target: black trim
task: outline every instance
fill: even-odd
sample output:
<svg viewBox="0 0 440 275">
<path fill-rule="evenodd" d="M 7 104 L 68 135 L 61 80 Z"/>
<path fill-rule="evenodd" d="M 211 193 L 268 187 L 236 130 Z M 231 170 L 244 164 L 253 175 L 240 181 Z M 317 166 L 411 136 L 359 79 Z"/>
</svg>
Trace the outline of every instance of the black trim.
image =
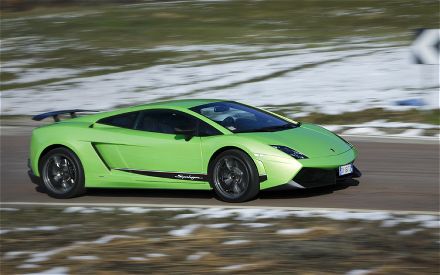
<svg viewBox="0 0 440 275">
<path fill-rule="evenodd" d="M 355 166 L 353 164 L 353 172 L 349 174 L 341 176 L 338 175 L 337 177 L 337 181 L 338 179 L 353 178 L 358 178 L 362 176 L 362 174 L 359 169 Z"/>
<path fill-rule="evenodd" d="M 28 170 L 28 172 L 27 172 L 30 179 L 32 183 L 37 184 L 35 185 L 40 185 L 41 183 L 41 178 L 35 175 L 32 170 Z"/>
<path fill-rule="evenodd" d="M 129 169 L 121 168 L 115 168 L 115 170 L 117 170 L 131 173 L 154 177 L 167 178 L 184 180 L 195 181 L 209 181 L 208 175 L 204 174 L 191 173 L 173 172 L 148 171 L 144 170 Z"/>
<path fill-rule="evenodd" d="M 337 173 L 337 169 L 329 169 L 313 168 L 303 167 L 292 180 L 297 183 L 306 188 L 311 188 L 329 185 L 336 184 Z"/>
<path fill-rule="evenodd" d="M 355 166 L 353 164 L 354 169 L 353 176 L 353 178 L 358 178 L 362 176 L 362 174 L 360 170 Z"/>
<path fill-rule="evenodd" d="M 90 110 L 76 109 L 73 109 L 69 110 L 62 110 L 49 112 L 36 115 L 32 117 L 32 120 L 39 121 L 52 116 L 55 122 L 60 122 L 59 115 L 64 114 L 70 114 L 71 118 L 76 118 L 76 113 L 83 112 L 100 112 L 98 111 Z"/>
<path fill-rule="evenodd" d="M 99 151 L 96 146 L 96 145 L 97 144 L 92 142 L 91 144 L 94 150 L 98 156 L 99 158 L 105 166 L 110 172 L 111 169 L 109 165 L 108 165 Z"/>
<path fill-rule="evenodd" d="M 121 128 L 134 130 L 135 122 L 136 124 L 138 120 L 141 112 L 140 110 L 136 111 L 132 111 L 109 116 L 102 118 L 95 122 L 96 123 L 117 127 Z M 135 118 L 131 121 L 129 126 L 125 126 L 117 125 L 111 122 L 111 120 L 117 118 L 121 117 L 128 116 L 132 115 L 133 113 L 135 116 Z"/>
<path fill-rule="evenodd" d="M 165 172 L 155 171 L 139 170 L 133 169 L 119 168 L 115 168 L 115 170 L 116 170 L 133 173 L 148 176 L 166 178 L 177 179 L 193 181 L 195 180 L 200 181 L 209 181 L 209 176 L 206 174 L 191 173 L 173 172 Z M 267 180 L 267 175 L 260 175 L 259 178 L 259 182 L 263 182 Z"/>
<path fill-rule="evenodd" d="M 360 171 L 353 164 L 353 172 L 349 174 L 341 176 L 338 175 L 338 169 L 332 169 L 310 168 L 306 167 L 302 168 L 292 180 L 305 188 L 311 188 L 323 186 L 336 184 L 338 180 L 341 180 L 351 178 L 358 178 L 362 175 Z"/>
</svg>

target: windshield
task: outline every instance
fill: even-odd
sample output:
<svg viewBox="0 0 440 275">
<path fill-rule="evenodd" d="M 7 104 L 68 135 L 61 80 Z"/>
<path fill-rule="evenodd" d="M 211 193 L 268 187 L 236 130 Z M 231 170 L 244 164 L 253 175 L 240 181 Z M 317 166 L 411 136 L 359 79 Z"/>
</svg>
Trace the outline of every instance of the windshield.
<svg viewBox="0 0 440 275">
<path fill-rule="evenodd" d="M 200 114 L 221 125 L 234 133 L 253 132 L 269 132 L 285 130 L 294 128 L 299 126 L 266 112 L 234 102 L 215 102 L 190 108 L 191 110 Z"/>
</svg>

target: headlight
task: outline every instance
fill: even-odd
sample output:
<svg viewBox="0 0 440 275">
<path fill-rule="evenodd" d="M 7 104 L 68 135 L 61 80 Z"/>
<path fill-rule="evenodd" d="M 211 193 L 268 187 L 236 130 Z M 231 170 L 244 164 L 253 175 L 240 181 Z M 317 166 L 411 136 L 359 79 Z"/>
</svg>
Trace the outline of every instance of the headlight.
<svg viewBox="0 0 440 275">
<path fill-rule="evenodd" d="M 273 147 L 287 154 L 296 159 L 307 159 L 308 157 L 301 153 L 288 147 L 279 145 L 270 145 Z"/>
</svg>

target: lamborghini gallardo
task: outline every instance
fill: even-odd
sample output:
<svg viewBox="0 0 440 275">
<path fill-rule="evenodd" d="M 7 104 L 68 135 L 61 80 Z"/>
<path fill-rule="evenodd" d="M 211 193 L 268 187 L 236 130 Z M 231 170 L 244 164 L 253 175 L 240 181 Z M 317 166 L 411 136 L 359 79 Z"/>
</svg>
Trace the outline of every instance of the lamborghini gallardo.
<svg viewBox="0 0 440 275">
<path fill-rule="evenodd" d="M 56 122 L 33 129 L 28 166 L 31 179 L 40 184 L 49 195 L 55 198 L 71 198 L 85 193 L 87 188 L 145 188 L 170 189 L 213 190 L 219 199 L 229 202 L 243 202 L 255 198 L 260 190 L 278 188 L 311 188 L 335 184 L 342 179 L 359 177 L 362 173 L 353 165 L 358 153 L 353 145 L 337 135 L 315 124 L 301 123 L 262 109 L 231 101 L 198 99 L 194 100 L 178 100 L 154 103 L 78 116 L 83 110 L 62 110 L 37 115 L 32 119 L 37 120 L 53 117 Z M 67 120 L 59 118 L 71 115 Z"/>
</svg>

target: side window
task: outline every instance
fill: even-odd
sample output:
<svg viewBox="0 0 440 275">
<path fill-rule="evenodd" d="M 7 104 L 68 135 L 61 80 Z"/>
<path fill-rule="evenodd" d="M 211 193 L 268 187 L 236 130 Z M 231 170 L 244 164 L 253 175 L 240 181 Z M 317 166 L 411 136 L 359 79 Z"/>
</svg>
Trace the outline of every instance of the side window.
<svg viewBox="0 0 440 275">
<path fill-rule="evenodd" d="M 196 118 L 190 116 L 182 113 L 178 111 L 168 110 L 147 110 L 142 112 L 141 117 L 136 128 L 137 130 L 141 130 L 145 131 L 162 133 L 169 134 L 175 134 L 177 130 L 195 130 L 196 128 L 197 122 Z"/>
<path fill-rule="evenodd" d="M 202 121 L 200 121 L 199 124 L 199 136 L 203 137 L 210 136 L 219 135 L 223 134 L 221 132 L 210 125 Z"/>
<path fill-rule="evenodd" d="M 97 123 L 99 123 L 118 127 L 127 128 L 133 128 L 135 122 L 138 114 L 140 112 L 129 112 L 131 113 L 126 113 L 113 116 L 104 118 L 97 121 Z"/>
</svg>

